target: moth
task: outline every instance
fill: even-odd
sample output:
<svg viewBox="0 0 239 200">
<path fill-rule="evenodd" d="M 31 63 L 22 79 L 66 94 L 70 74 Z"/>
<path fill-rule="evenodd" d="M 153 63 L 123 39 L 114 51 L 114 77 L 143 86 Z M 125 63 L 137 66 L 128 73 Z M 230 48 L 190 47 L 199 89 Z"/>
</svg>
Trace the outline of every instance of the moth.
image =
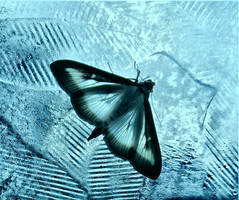
<svg viewBox="0 0 239 200">
<path fill-rule="evenodd" d="M 142 82 L 138 82 L 139 72 L 135 81 L 95 68 L 79 62 L 68 60 L 58 60 L 50 64 L 52 73 L 60 86 L 71 98 L 72 104 L 78 116 L 95 127 L 88 139 L 88 141 L 102 134 L 107 145 L 111 152 L 122 159 L 128 160 L 135 169 L 146 177 L 153 179 L 157 179 L 161 173 L 162 161 L 159 143 L 157 137 L 156 130 L 150 105 L 148 99 L 155 83 L 150 79 Z"/>
</svg>

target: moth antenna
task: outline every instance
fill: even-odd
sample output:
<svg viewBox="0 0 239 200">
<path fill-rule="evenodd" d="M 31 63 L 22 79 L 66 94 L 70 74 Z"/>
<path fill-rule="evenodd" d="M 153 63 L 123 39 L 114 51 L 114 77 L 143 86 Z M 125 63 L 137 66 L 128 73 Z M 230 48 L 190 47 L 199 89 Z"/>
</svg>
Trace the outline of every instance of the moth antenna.
<svg viewBox="0 0 239 200">
<path fill-rule="evenodd" d="M 111 67 L 108 61 L 107 63 L 109 68 L 112 74 L 113 74 L 112 68 Z"/>
<path fill-rule="evenodd" d="M 148 77 L 143 78 L 143 81 L 148 78 L 150 78 L 150 76 L 146 76 Z"/>
<path fill-rule="evenodd" d="M 150 99 L 151 97 L 152 107 L 153 109 L 157 119 L 158 119 L 158 120 L 160 124 L 160 126 L 162 126 L 161 122 L 158 116 L 155 108 L 153 102 L 152 93 L 151 95 Z"/>
<path fill-rule="evenodd" d="M 137 71 L 137 75 L 135 81 L 137 84 L 138 80 L 138 79 L 140 75 L 140 70 L 137 68 L 136 61 L 134 61 L 134 69 L 138 70 Z"/>
</svg>

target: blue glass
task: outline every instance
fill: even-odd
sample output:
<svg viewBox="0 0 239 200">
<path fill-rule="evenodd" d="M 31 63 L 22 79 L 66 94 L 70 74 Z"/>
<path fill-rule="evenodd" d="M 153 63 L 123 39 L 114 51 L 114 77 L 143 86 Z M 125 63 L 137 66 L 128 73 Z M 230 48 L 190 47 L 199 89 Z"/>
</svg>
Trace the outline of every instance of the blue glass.
<svg viewBox="0 0 239 200">
<path fill-rule="evenodd" d="M 238 199 L 238 48 L 238 1 L 179 1 L 127 2 L 99 1 L 95 2 L 73 1 L 0 1 L 0 151 L 0 199 L 164 199 Z M 148 179 L 136 171 L 128 161 L 117 157 L 109 151 L 101 135 L 89 142 L 87 139 L 94 127 L 78 117 L 71 104 L 70 99 L 58 85 L 50 69 L 50 63 L 59 59 L 69 59 L 81 62 L 127 78 L 136 78 L 137 74 L 134 63 L 140 71 L 140 81 L 151 78 L 155 83 L 152 94 L 149 98 L 162 154 L 163 165 L 161 174 L 157 180 Z"/>
</svg>

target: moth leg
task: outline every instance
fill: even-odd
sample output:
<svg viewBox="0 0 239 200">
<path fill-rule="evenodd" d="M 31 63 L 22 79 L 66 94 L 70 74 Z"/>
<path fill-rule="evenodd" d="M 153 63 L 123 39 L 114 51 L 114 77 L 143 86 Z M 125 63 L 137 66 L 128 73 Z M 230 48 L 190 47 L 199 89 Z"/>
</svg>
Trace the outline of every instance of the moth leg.
<svg viewBox="0 0 239 200">
<path fill-rule="evenodd" d="M 136 61 L 134 61 L 134 67 L 137 71 L 137 75 L 135 81 L 137 84 L 138 80 L 138 79 L 140 75 L 140 71 L 136 66 Z"/>
<path fill-rule="evenodd" d="M 90 136 L 89 136 L 87 140 L 89 141 L 90 140 L 97 137 L 103 133 L 103 127 L 96 127 L 92 132 Z"/>
<path fill-rule="evenodd" d="M 137 74 L 136 81 L 135 81 L 137 84 L 138 80 L 140 74 L 140 70 L 138 69 L 137 69 Z"/>
<path fill-rule="evenodd" d="M 108 61 L 107 63 L 109 68 L 112 74 L 114 74 L 112 69 Z"/>
</svg>

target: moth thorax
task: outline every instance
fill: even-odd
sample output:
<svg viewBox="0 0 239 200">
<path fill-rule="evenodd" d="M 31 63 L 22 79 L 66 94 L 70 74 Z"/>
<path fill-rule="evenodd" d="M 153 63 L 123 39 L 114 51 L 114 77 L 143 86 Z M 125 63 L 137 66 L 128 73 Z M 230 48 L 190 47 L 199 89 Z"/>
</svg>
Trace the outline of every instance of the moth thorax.
<svg viewBox="0 0 239 200">
<path fill-rule="evenodd" d="M 153 86 L 156 84 L 150 79 L 145 81 L 140 83 L 140 85 L 145 92 L 151 92 L 153 88 Z"/>
</svg>

